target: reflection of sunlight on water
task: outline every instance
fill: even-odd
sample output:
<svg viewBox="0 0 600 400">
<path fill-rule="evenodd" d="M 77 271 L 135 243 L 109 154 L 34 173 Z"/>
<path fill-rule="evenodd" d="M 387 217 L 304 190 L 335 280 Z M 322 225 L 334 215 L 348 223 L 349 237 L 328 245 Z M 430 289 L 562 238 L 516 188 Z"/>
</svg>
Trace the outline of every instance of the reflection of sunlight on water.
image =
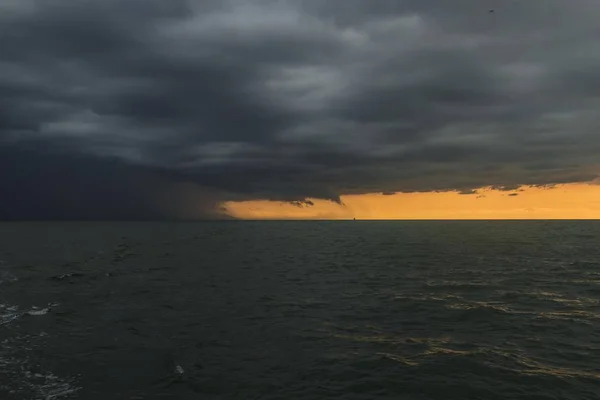
<svg viewBox="0 0 600 400">
<path fill-rule="evenodd" d="M 486 347 L 473 345 L 465 343 L 452 342 L 450 338 L 403 338 L 380 335 L 348 335 L 334 334 L 335 338 L 349 341 L 367 343 L 389 347 L 391 351 L 376 351 L 372 353 L 385 359 L 393 361 L 410 368 L 420 368 L 436 364 L 440 369 L 446 364 L 461 360 L 468 360 L 477 364 L 482 368 L 489 368 L 508 371 L 523 375 L 543 375 L 564 378 L 600 379 L 600 372 L 554 366 L 525 355 L 519 348 Z M 416 354 L 411 354 L 402 346 L 409 347 L 414 344 L 422 345 L 424 349 Z M 354 352 L 354 357 L 359 358 L 366 355 Z M 469 350 L 461 349 L 461 347 L 473 347 Z"/>
<path fill-rule="evenodd" d="M 488 311 L 501 313 L 508 314 L 515 314 L 520 312 L 511 309 L 501 303 L 493 302 L 474 301 L 472 302 L 455 303 L 446 305 L 445 308 L 452 310 L 477 311 Z"/>
<path fill-rule="evenodd" d="M 551 319 L 583 323 L 589 325 L 593 324 L 591 320 L 596 320 L 600 319 L 600 314 L 597 313 L 578 310 L 572 311 L 564 311 L 542 312 L 537 315 L 536 318 L 541 319 Z"/>
<path fill-rule="evenodd" d="M 440 280 L 438 281 L 429 281 L 425 283 L 425 287 L 432 289 L 446 290 L 462 290 L 462 291 L 487 289 L 493 286 L 492 282 L 465 281 L 449 280 Z"/>
<path fill-rule="evenodd" d="M 572 283 L 578 284 L 582 284 L 600 285 L 600 279 L 578 279 L 574 280 L 569 281 Z"/>
<path fill-rule="evenodd" d="M 552 301 L 553 302 L 562 304 L 571 307 L 578 307 L 595 306 L 599 304 L 599 300 L 581 296 L 577 296 L 577 298 L 570 298 L 563 294 L 553 292 L 541 291 L 527 292 L 526 294 L 539 299 Z"/>
<path fill-rule="evenodd" d="M 443 373 L 446 377 L 455 374 L 475 374 L 496 379 L 501 374 L 515 374 L 524 379 L 528 377 L 587 380 L 597 381 L 600 376 L 586 355 L 593 354 L 594 350 L 588 340 L 580 340 L 561 353 L 551 353 L 552 345 L 544 342 L 547 338 L 543 336 L 527 339 L 514 332 L 500 343 L 481 335 L 481 341 L 473 335 L 474 323 L 486 329 L 489 335 L 496 337 L 505 335 L 515 323 L 526 329 L 551 329 L 557 337 L 579 338 L 600 320 L 598 309 L 600 303 L 597 299 L 564 289 L 553 282 L 546 285 L 543 277 L 538 275 L 539 289 L 523 286 L 517 281 L 497 286 L 475 279 L 471 282 L 462 280 L 427 280 L 407 293 L 383 296 L 392 300 L 393 312 L 415 319 L 412 326 L 419 326 L 421 333 L 433 332 L 427 326 L 421 325 L 418 321 L 434 318 L 461 338 L 464 333 L 465 343 L 449 337 L 403 337 L 389 330 L 358 327 L 340 333 L 340 327 L 329 334 L 336 339 L 355 343 L 351 364 L 356 368 L 361 368 L 365 360 L 377 356 L 397 364 L 400 370 L 390 368 L 391 375 L 401 370 L 404 377 L 413 376 L 418 377 Z M 596 275 L 588 274 L 589 279 L 580 279 L 576 282 L 591 285 L 600 284 Z M 539 343 L 529 349 L 525 340 Z M 571 364 L 560 365 L 561 360 Z M 576 281 L 566 279 L 570 284 Z"/>
<path fill-rule="evenodd" d="M 426 345 L 448 343 L 450 339 L 439 338 L 435 339 L 431 338 L 398 337 L 394 337 L 379 335 L 361 335 L 339 334 L 333 334 L 332 337 L 358 342 L 377 343 L 393 345 L 402 345 L 421 344 Z"/>
<path fill-rule="evenodd" d="M 398 295 L 393 297 L 395 301 L 407 302 L 413 306 L 418 307 L 438 305 L 448 310 L 458 310 L 483 313 L 487 311 L 491 313 L 499 313 L 509 315 L 529 316 L 533 318 L 580 319 L 600 319 L 600 314 L 589 309 L 600 306 L 600 300 L 583 296 L 574 297 L 559 293 L 547 291 L 513 292 L 504 290 L 496 293 L 503 299 L 515 300 L 509 302 L 498 300 L 485 301 L 469 300 L 460 296 L 448 294 L 434 294 Z M 533 301 L 543 301 L 548 303 L 549 310 L 530 310 L 528 303 L 522 300 L 527 297 Z"/>
<path fill-rule="evenodd" d="M 438 302 L 453 301 L 465 301 L 462 297 L 455 295 L 449 295 L 451 294 L 445 295 L 443 294 L 437 295 L 419 294 L 411 296 L 401 295 L 394 295 L 392 299 L 399 301 L 419 301 L 423 302 L 432 301 Z"/>
</svg>

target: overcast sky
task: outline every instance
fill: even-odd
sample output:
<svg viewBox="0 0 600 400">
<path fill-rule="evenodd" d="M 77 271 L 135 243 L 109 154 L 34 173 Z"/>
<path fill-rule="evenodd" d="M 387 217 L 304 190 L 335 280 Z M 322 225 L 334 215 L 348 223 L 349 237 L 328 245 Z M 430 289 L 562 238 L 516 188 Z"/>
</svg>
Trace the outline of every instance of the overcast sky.
<svg viewBox="0 0 600 400">
<path fill-rule="evenodd" d="M 510 188 L 520 185 L 590 181 L 597 176 L 600 151 L 600 4 L 599 0 L 188 0 L 1 0 L 0 11 L 0 218 L 118 218 L 203 217 L 213 213 L 212 206 L 222 200 L 251 199 L 301 200 L 310 197 L 338 200 L 343 193 L 450 190 L 464 191 L 487 185 Z"/>
</svg>

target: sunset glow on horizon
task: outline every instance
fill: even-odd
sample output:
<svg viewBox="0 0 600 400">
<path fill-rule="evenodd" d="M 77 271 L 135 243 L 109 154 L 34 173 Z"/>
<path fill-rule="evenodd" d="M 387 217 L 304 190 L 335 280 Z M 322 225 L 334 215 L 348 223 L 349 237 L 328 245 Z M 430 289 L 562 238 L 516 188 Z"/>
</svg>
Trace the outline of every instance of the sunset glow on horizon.
<svg viewBox="0 0 600 400">
<path fill-rule="evenodd" d="M 454 192 L 398 193 L 391 195 L 375 194 L 347 195 L 341 197 L 343 205 L 330 201 L 317 199 L 308 199 L 314 204 L 300 206 L 284 202 L 261 200 L 237 202 L 228 202 L 223 205 L 229 215 L 242 219 L 324 219 L 339 220 L 350 219 L 373 220 L 472 219 L 600 219 L 600 184 L 571 184 L 559 185 L 551 188 L 525 187 L 512 191 L 504 191 L 482 188 L 475 194 L 461 194 Z"/>
</svg>

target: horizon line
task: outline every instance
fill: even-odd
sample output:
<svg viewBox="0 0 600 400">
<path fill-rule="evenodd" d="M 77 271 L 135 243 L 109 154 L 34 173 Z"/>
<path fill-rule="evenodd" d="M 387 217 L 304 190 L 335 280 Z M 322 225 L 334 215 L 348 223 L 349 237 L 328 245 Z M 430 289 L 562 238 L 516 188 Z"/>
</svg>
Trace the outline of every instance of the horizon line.
<svg viewBox="0 0 600 400">
<path fill-rule="evenodd" d="M 429 218 L 407 218 L 403 219 L 395 218 L 390 219 L 380 218 L 331 218 L 333 219 L 321 218 L 240 218 L 174 219 L 167 218 L 147 219 L 135 219 L 130 219 L 12 219 L 0 220 L 0 223 L 16 223 L 41 222 L 45 223 L 74 222 L 169 222 L 173 223 L 178 222 L 192 223 L 197 222 L 370 222 L 445 222 L 474 221 L 485 222 L 508 221 L 600 221 L 600 218 L 455 218 L 441 218 L 437 219 Z"/>
</svg>

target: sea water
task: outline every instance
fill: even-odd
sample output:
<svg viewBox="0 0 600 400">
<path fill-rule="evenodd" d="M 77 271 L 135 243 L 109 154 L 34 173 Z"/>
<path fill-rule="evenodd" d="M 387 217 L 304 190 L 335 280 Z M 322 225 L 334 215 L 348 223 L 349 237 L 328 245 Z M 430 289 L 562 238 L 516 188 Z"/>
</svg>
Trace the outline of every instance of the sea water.
<svg viewBox="0 0 600 400">
<path fill-rule="evenodd" d="M 224 221 L 185 223 L 132 222 L 0 223 L 0 399 L 14 399 L 461 399 L 599 399 L 600 391 L 600 221 L 512 221 L 380 222 L 376 221 L 280 222 Z"/>
</svg>

